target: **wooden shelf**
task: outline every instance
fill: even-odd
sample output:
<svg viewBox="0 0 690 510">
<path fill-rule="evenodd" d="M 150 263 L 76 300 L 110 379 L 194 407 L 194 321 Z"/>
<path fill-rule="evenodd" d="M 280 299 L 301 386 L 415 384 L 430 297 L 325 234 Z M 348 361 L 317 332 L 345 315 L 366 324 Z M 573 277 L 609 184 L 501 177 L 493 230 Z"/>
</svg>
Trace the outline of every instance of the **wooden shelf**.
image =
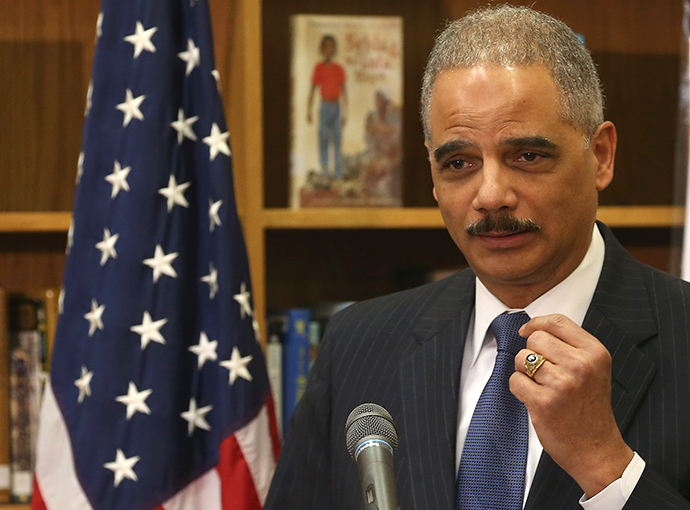
<svg viewBox="0 0 690 510">
<path fill-rule="evenodd" d="M 0 232 L 67 232 L 69 228 L 71 220 L 71 212 L 0 212 Z"/>
<path fill-rule="evenodd" d="M 293 210 L 281 208 L 269 208 L 262 212 L 263 224 L 266 229 L 355 229 L 360 228 L 383 229 L 445 228 L 440 214 L 437 208 L 355 208 L 311 209 Z M 684 221 L 684 208 L 677 206 L 603 206 L 599 208 L 598 218 L 610 227 L 671 227 L 682 226 Z"/>
<path fill-rule="evenodd" d="M 596 217 L 610 227 L 680 227 L 684 225 L 685 212 L 685 208 L 681 206 L 600 206 Z"/>
<path fill-rule="evenodd" d="M 317 208 L 296 210 L 277 208 L 263 210 L 264 227 L 268 229 L 345 229 L 368 228 L 376 229 L 381 228 L 443 228 L 442 218 L 437 208 Z"/>
<path fill-rule="evenodd" d="M 0 510 L 30 510 L 31 507 L 30 504 L 0 504 Z"/>
<path fill-rule="evenodd" d="M 334 208 L 293 210 L 284 208 L 265 208 L 260 214 L 260 222 L 265 229 L 402 229 L 445 228 L 441 216 L 437 208 Z M 678 227 L 684 224 L 684 208 L 679 206 L 603 206 L 599 208 L 598 218 L 610 227 L 625 228 L 634 227 L 653 228 Z M 0 217 L 0 232 L 8 233 L 31 232 L 68 232 L 71 218 L 71 212 L 1 212 Z"/>
</svg>

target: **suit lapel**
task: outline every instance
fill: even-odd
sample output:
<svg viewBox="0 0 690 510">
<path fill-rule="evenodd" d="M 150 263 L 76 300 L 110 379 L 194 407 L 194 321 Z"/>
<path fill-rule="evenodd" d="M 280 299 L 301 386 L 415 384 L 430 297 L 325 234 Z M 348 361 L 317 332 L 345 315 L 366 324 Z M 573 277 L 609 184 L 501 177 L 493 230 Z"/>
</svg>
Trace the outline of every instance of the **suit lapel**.
<svg viewBox="0 0 690 510">
<path fill-rule="evenodd" d="M 467 270 L 458 274 L 448 286 L 430 306 L 413 331 L 419 344 L 401 361 L 400 382 L 403 411 L 399 425 L 401 436 L 400 453 L 407 457 L 405 464 L 410 470 L 409 479 L 413 481 L 408 487 L 399 488 L 405 496 L 401 499 L 404 505 L 414 508 L 454 509 L 455 505 L 455 451 L 458 405 L 458 393 L 459 375 L 466 333 L 474 304 L 474 275 Z"/>
<path fill-rule="evenodd" d="M 598 223 L 606 244 L 606 251 L 604 265 L 596 291 L 582 327 L 597 338 L 607 347 L 612 357 L 612 408 L 619 428 L 624 434 L 656 371 L 655 365 L 638 349 L 637 345 L 657 335 L 656 324 L 643 278 L 638 265 L 618 242 L 607 227 Z M 563 471 L 548 454 L 543 453 L 536 472 L 525 510 L 534 510 L 544 508 L 581 508 L 577 502 L 582 495 L 582 491 L 572 478 Z"/>
</svg>

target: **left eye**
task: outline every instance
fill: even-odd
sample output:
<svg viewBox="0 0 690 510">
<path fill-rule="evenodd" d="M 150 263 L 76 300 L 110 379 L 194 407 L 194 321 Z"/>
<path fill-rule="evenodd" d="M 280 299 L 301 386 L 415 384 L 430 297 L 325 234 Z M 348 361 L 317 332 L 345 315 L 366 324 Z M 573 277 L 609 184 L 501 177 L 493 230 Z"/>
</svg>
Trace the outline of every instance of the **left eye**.
<svg viewBox="0 0 690 510">
<path fill-rule="evenodd" d="M 532 162 L 536 160 L 539 156 L 539 154 L 531 152 L 526 152 L 521 155 L 522 159 L 528 162 Z"/>
</svg>

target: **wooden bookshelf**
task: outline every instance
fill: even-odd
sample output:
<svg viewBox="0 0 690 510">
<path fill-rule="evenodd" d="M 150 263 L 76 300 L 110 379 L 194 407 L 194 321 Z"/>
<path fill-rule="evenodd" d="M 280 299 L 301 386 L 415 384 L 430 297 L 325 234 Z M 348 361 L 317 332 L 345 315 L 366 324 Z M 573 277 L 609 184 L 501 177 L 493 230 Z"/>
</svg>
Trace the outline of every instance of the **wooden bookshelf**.
<svg viewBox="0 0 690 510">
<path fill-rule="evenodd" d="M 411 208 L 346 208 L 293 210 L 282 208 L 268 208 L 260 211 L 258 224 L 265 230 L 280 229 L 408 229 L 445 228 L 440 214 L 437 208 L 420 207 Z M 681 206 L 600 206 L 597 218 L 613 228 L 664 228 L 679 227 L 684 224 L 685 209 Z M 1 212 L 0 217 L 0 233 L 14 233 L 67 232 L 70 224 L 71 212 Z"/>
<path fill-rule="evenodd" d="M 380 229 L 401 228 L 408 229 L 445 228 L 438 208 L 406 208 L 380 209 L 371 208 L 353 209 L 320 209 L 290 210 L 277 208 L 265 209 L 262 214 L 264 229 Z M 684 208 L 672 206 L 603 206 L 599 208 L 598 218 L 612 228 L 654 227 L 658 228 L 682 226 L 684 221 Z"/>
</svg>

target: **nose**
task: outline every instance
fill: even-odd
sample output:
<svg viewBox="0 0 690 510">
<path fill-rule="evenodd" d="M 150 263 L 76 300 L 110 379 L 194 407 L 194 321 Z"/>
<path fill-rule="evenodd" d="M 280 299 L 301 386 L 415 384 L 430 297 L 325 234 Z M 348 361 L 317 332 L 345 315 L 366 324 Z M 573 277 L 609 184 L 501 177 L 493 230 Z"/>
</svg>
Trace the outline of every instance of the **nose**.
<svg viewBox="0 0 690 510">
<path fill-rule="evenodd" d="M 479 179 L 478 183 L 478 187 L 472 204 L 474 209 L 481 212 L 494 212 L 505 208 L 512 210 L 516 208 L 517 204 L 517 197 L 514 187 L 514 179 L 513 170 L 498 162 L 485 159 L 478 175 Z"/>
</svg>

